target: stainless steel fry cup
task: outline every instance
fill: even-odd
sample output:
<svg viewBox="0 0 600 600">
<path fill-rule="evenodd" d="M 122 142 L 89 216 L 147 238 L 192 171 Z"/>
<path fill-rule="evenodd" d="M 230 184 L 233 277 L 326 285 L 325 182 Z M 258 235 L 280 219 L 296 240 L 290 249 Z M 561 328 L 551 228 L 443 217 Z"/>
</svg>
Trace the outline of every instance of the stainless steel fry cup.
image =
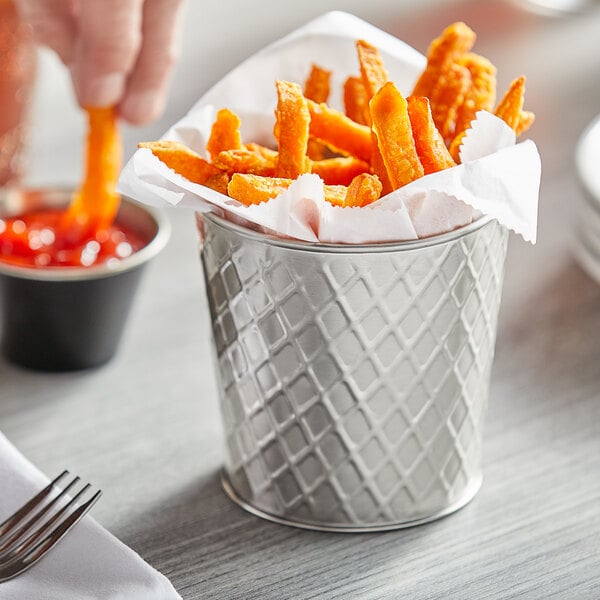
<svg viewBox="0 0 600 600">
<path fill-rule="evenodd" d="M 230 497 L 250 512 L 277 522 L 307 528 L 336 531 L 369 531 L 399 528 L 426 522 L 454 512 L 472 499 L 481 484 L 482 428 L 487 399 L 508 234 L 496 221 L 484 218 L 451 233 L 412 242 L 369 245 L 322 245 L 286 240 L 254 232 L 210 214 L 204 216 L 203 264 L 212 322 L 226 449 L 222 484 Z"/>
</svg>

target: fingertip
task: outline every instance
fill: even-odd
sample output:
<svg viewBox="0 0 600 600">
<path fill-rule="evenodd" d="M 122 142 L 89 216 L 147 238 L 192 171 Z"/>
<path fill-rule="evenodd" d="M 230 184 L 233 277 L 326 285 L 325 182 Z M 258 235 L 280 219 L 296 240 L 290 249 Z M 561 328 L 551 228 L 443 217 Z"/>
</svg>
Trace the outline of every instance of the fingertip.
<svg viewBox="0 0 600 600">
<path fill-rule="evenodd" d="M 77 69 L 72 69 L 72 74 L 74 86 L 79 103 L 83 106 L 92 106 L 99 107 L 110 106 L 118 104 L 123 96 L 126 84 L 126 79 L 124 73 L 117 72 L 100 75 L 92 77 L 84 71 Z"/>
<path fill-rule="evenodd" d="M 129 123 L 137 126 L 144 125 L 152 121 L 162 114 L 164 107 L 164 96 L 155 90 L 146 90 L 144 91 L 139 91 L 128 94 L 119 106 L 119 115 Z"/>
</svg>

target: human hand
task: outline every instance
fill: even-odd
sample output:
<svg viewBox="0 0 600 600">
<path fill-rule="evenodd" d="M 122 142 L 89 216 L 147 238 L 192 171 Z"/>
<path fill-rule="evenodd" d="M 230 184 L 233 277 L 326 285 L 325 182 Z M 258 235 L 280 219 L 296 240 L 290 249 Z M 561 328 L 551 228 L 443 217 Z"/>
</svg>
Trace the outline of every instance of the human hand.
<svg viewBox="0 0 600 600">
<path fill-rule="evenodd" d="M 169 75 L 174 65 L 179 49 L 179 33 L 182 10 L 182 0 L 15 0 L 23 19 L 31 25 L 37 41 L 54 49 L 70 70 L 77 99 L 81 106 L 103 106 L 116 105 L 121 117 L 133 124 L 144 124 L 157 117 L 163 110 L 167 95 Z"/>
</svg>

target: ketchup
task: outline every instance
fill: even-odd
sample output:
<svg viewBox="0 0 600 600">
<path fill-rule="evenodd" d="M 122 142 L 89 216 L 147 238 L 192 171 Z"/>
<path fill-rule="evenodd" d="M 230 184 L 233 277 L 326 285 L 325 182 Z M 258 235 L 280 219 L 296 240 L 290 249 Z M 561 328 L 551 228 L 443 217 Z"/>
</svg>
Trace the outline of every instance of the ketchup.
<svg viewBox="0 0 600 600">
<path fill-rule="evenodd" d="M 92 236 L 82 237 L 76 227 L 66 229 L 61 223 L 65 211 L 52 209 L 36 212 L 8 219 L 0 219 L 0 261 L 18 266 L 34 268 L 59 267 L 87 267 L 116 262 L 136 252 L 145 246 L 146 242 L 140 235 L 128 228 L 116 223 L 97 232 Z"/>
</svg>

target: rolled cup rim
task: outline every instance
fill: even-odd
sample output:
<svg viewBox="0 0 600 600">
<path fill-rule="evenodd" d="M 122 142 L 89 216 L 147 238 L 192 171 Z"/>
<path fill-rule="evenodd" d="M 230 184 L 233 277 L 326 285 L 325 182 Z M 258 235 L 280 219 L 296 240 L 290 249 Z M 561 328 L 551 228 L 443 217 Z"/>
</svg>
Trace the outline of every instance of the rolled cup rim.
<svg viewBox="0 0 600 600">
<path fill-rule="evenodd" d="M 163 250 L 169 240 L 171 232 L 170 222 L 162 212 L 148 206 L 139 203 L 127 197 L 121 197 L 122 204 L 145 213 L 153 220 L 156 226 L 156 233 L 144 247 L 127 257 L 121 258 L 111 266 L 103 264 L 86 267 L 31 267 L 15 265 L 0 260 L 0 275 L 30 280 L 62 282 L 90 280 L 112 277 L 133 270 L 147 263 Z M 47 193 L 57 197 L 63 196 L 67 199 L 73 193 L 72 189 L 65 187 L 55 187 L 53 188 L 23 188 L 15 191 L 43 194 Z"/>
<path fill-rule="evenodd" d="M 442 245 L 467 236 L 482 228 L 495 219 L 491 216 L 484 215 L 468 224 L 445 233 L 414 240 L 370 243 L 335 243 L 313 242 L 278 237 L 277 235 L 258 231 L 249 228 L 232 222 L 214 212 L 201 213 L 203 218 L 224 229 L 228 229 L 247 239 L 292 250 L 308 252 L 346 254 L 379 253 L 410 251 Z"/>
</svg>

